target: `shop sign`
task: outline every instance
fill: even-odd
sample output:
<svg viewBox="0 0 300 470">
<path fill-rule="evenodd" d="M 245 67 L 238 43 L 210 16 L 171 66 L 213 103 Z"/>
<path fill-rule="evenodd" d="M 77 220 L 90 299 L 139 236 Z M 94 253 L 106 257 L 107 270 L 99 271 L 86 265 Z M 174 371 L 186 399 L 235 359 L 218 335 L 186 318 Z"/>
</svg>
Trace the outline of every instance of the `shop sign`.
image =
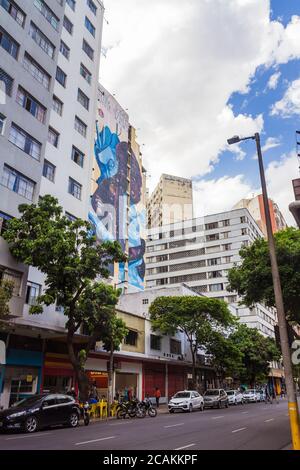
<svg viewBox="0 0 300 470">
<path fill-rule="evenodd" d="M 33 376 L 31 375 L 27 375 L 26 378 L 26 382 L 31 383 L 33 380 Z"/>
</svg>

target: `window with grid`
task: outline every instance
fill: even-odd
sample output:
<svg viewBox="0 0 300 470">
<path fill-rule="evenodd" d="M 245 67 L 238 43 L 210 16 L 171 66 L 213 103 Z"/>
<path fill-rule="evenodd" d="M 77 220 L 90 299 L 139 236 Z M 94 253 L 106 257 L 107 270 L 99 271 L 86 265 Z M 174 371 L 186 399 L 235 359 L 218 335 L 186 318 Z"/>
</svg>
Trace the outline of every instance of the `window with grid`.
<svg viewBox="0 0 300 470">
<path fill-rule="evenodd" d="M 83 50 L 88 56 L 91 60 L 94 60 L 94 51 L 91 46 L 86 42 L 88 41 L 83 40 L 83 47 L 82 45 Z"/>
<path fill-rule="evenodd" d="M 224 285 L 221 283 L 217 284 L 213 284 L 209 286 L 209 291 L 211 292 L 215 292 L 224 290 Z"/>
<path fill-rule="evenodd" d="M 57 148 L 58 147 L 59 137 L 59 133 L 53 129 L 54 128 L 49 127 L 48 132 L 48 142 L 52 144 L 53 146 Z"/>
<path fill-rule="evenodd" d="M 49 7 L 43 0 L 34 0 L 34 4 L 35 6 L 40 12 L 44 17 L 51 25 L 55 30 L 59 30 L 59 20 L 52 10 Z"/>
<path fill-rule="evenodd" d="M 66 0 L 66 4 L 68 4 L 70 8 L 74 11 L 75 11 L 76 3 L 76 1 L 74 0 Z"/>
<path fill-rule="evenodd" d="M 69 178 L 69 185 L 68 192 L 77 199 L 81 200 L 82 186 L 82 185 L 73 179 L 71 178 Z"/>
<path fill-rule="evenodd" d="M 77 96 L 78 101 L 85 109 L 89 110 L 89 101 L 90 101 L 88 97 L 81 91 L 83 90 L 78 89 L 78 98 Z"/>
<path fill-rule="evenodd" d="M 3 135 L 5 125 L 6 117 L 4 115 L 0 114 L 0 135 Z"/>
<path fill-rule="evenodd" d="M 55 171 L 56 167 L 53 164 L 46 160 L 44 160 L 43 171 L 43 176 L 52 182 L 54 182 L 55 176 Z"/>
<path fill-rule="evenodd" d="M 2 185 L 31 201 L 33 200 L 33 195 L 35 186 L 34 182 L 17 171 L 5 164 L 2 177 Z"/>
<path fill-rule="evenodd" d="M 60 100 L 54 95 L 53 96 L 52 109 L 58 114 L 61 116 L 62 116 L 63 110 L 63 102 Z"/>
<path fill-rule="evenodd" d="M 29 33 L 31 37 L 36 43 L 49 57 L 53 59 L 55 51 L 55 47 L 52 43 L 42 32 L 33 22 L 31 22 L 30 27 Z"/>
<path fill-rule="evenodd" d="M 37 303 L 37 299 L 39 296 L 41 292 L 41 287 L 43 287 L 39 284 L 35 283 L 29 281 L 27 284 L 26 297 L 26 301 L 25 299 L 26 304 L 31 305 L 36 305 Z"/>
<path fill-rule="evenodd" d="M 97 7 L 93 1 L 91 0 L 87 0 L 87 4 L 90 9 L 95 16 L 96 16 L 97 12 Z"/>
<path fill-rule="evenodd" d="M 24 69 L 28 71 L 32 76 L 35 80 L 36 80 L 41 84 L 48 90 L 50 89 L 51 76 L 26 52 L 24 56 L 23 65 Z"/>
<path fill-rule="evenodd" d="M 0 27 L 0 46 L 14 58 L 17 59 L 19 50 L 19 45 L 5 30 Z"/>
<path fill-rule="evenodd" d="M 42 144 L 36 140 L 26 132 L 13 123 L 10 130 L 9 141 L 16 146 L 36 160 L 40 160 Z"/>
<path fill-rule="evenodd" d="M 20 26 L 24 27 L 26 16 L 22 9 L 13 1 L 11 0 L 0 0 L 0 4 L 9 14 Z"/>
<path fill-rule="evenodd" d="M 22 273 L 9 269 L 4 269 L 4 270 L 0 268 L 0 279 L 3 281 L 8 281 L 12 283 L 14 287 L 13 288 L 13 294 L 14 296 L 18 296 L 20 295 L 20 291 L 22 279 Z"/>
<path fill-rule="evenodd" d="M 161 349 L 161 337 L 156 335 L 151 334 L 150 337 L 150 348 L 153 350 L 160 351 Z"/>
<path fill-rule="evenodd" d="M 91 84 L 92 75 L 86 67 L 81 63 L 80 68 L 80 73 L 83 78 L 90 84 Z"/>
<path fill-rule="evenodd" d="M 61 39 L 60 46 L 60 51 L 64 56 L 65 58 L 69 60 L 70 54 L 70 49 Z"/>
<path fill-rule="evenodd" d="M 85 19 L 85 26 L 90 33 L 91 33 L 94 38 L 95 36 L 95 31 L 96 31 L 94 26 L 91 22 L 86 16 Z"/>
<path fill-rule="evenodd" d="M 84 163 L 84 153 L 79 150 L 74 146 L 72 148 L 72 152 L 71 157 L 74 162 L 81 167 L 83 167 Z"/>
<path fill-rule="evenodd" d="M 0 79 L 1 89 L 6 95 L 11 96 L 12 92 L 13 85 L 14 81 L 12 77 L 8 74 L 1 68 L 0 69 Z"/>
<path fill-rule="evenodd" d="M 64 15 L 63 24 L 64 28 L 68 31 L 71 36 L 73 33 L 73 25 L 71 21 L 65 16 Z"/>
<path fill-rule="evenodd" d="M 57 65 L 56 76 L 56 80 L 64 87 L 66 86 L 66 82 L 67 76 L 65 72 L 59 67 Z"/>
<path fill-rule="evenodd" d="M 182 354 L 181 349 L 181 341 L 176 340 L 172 338 L 170 338 L 170 353 L 173 354 L 180 355 Z"/>
<path fill-rule="evenodd" d="M 207 265 L 209 266 L 213 266 L 221 264 L 221 258 L 212 258 L 207 260 Z"/>
<path fill-rule="evenodd" d="M 133 330 L 129 330 L 127 335 L 124 341 L 125 344 L 128 345 L 133 346 L 137 346 L 138 336 L 138 332 Z"/>
<path fill-rule="evenodd" d="M 196 281 L 201 280 L 205 280 L 207 275 L 205 274 L 207 273 L 198 273 L 196 274 L 191 274 L 173 277 L 170 278 L 170 284 L 174 284 L 188 282 Z"/>
<path fill-rule="evenodd" d="M 207 266 L 206 265 L 206 261 L 204 260 L 198 260 L 200 261 L 188 262 L 180 264 L 170 265 L 170 272 L 174 272 L 189 269 L 195 269 L 203 267 Z"/>
<path fill-rule="evenodd" d="M 76 116 L 75 119 L 74 126 L 75 130 L 80 133 L 83 137 L 86 137 L 87 131 L 87 125 L 81 120 Z"/>
<path fill-rule="evenodd" d="M 181 252 L 173 253 L 169 255 L 170 260 L 180 259 L 190 257 L 202 255 L 206 254 L 205 253 L 205 249 L 203 248 L 199 248 L 201 249 L 193 250 L 189 250 Z"/>
<path fill-rule="evenodd" d="M 46 113 L 46 108 L 26 91 L 26 90 L 19 86 L 17 93 L 16 100 L 16 102 L 30 113 L 39 121 L 43 123 L 45 123 Z"/>
</svg>

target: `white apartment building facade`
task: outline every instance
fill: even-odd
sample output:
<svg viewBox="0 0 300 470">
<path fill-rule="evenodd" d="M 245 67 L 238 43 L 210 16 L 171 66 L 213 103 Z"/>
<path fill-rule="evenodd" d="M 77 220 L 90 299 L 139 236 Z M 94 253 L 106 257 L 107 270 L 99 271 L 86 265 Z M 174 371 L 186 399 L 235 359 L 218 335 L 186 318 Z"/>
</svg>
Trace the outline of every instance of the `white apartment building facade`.
<svg viewBox="0 0 300 470">
<path fill-rule="evenodd" d="M 236 293 L 228 292 L 228 270 L 241 262 L 239 252 L 242 247 L 250 245 L 256 238 L 264 236 L 247 209 L 237 209 L 171 225 L 148 231 L 148 236 L 146 254 L 146 288 L 150 289 L 159 286 L 172 286 L 176 288 L 183 282 L 197 293 L 226 301 L 231 307 L 232 312 L 239 317 L 241 321 L 251 327 L 256 327 L 265 335 L 274 337 L 274 326 L 276 322 L 276 315 L 274 309 L 269 309 L 260 304 L 251 309 L 238 306 L 239 299 Z"/>
</svg>

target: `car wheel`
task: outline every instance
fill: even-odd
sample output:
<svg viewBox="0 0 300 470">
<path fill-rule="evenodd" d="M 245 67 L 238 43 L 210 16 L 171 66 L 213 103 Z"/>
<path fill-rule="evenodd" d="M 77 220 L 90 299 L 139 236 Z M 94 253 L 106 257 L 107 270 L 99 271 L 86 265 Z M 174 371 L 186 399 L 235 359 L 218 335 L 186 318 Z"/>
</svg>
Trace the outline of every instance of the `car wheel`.
<svg viewBox="0 0 300 470">
<path fill-rule="evenodd" d="M 170 408 L 169 413 L 174 413 L 174 411 L 175 410 L 171 409 Z"/>
<path fill-rule="evenodd" d="M 193 412 L 193 406 L 191 403 L 189 406 L 189 411 L 190 413 Z"/>
<path fill-rule="evenodd" d="M 72 412 L 69 418 L 69 426 L 73 428 L 77 427 L 79 423 L 79 418 L 77 413 L 76 412 Z"/>
<path fill-rule="evenodd" d="M 36 417 L 35 416 L 31 416 L 27 418 L 25 422 L 25 431 L 28 433 L 32 433 L 37 431 L 38 427 L 38 422 Z"/>
</svg>

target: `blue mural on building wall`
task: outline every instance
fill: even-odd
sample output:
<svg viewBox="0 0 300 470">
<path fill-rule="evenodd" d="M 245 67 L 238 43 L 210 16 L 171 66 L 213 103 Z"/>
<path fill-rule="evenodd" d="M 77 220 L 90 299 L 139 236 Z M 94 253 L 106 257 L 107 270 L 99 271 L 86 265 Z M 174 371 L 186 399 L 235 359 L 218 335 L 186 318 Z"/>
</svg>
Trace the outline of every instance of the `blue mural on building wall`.
<svg viewBox="0 0 300 470">
<path fill-rule="evenodd" d="M 106 126 L 100 131 L 97 122 L 97 132 L 94 150 L 96 162 L 100 173 L 96 183 L 96 188 L 91 199 L 91 207 L 89 213 L 89 219 L 93 226 L 95 235 L 99 241 L 118 240 L 124 251 L 127 227 L 126 214 L 127 210 L 128 166 L 128 142 L 121 142 L 118 135 L 114 133 Z M 128 233 L 129 243 L 128 281 L 131 286 L 140 289 L 144 289 L 145 265 L 144 259 L 145 249 L 145 241 L 140 237 L 146 222 L 145 209 L 140 207 L 142 192 L 142 175 L 140 166 L 135 155 L 131 152 L 130 171 L 130 200 Z M 125 281 L 125 264 L 119 264 L 119 282 Z"/>
</svg>

